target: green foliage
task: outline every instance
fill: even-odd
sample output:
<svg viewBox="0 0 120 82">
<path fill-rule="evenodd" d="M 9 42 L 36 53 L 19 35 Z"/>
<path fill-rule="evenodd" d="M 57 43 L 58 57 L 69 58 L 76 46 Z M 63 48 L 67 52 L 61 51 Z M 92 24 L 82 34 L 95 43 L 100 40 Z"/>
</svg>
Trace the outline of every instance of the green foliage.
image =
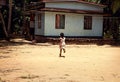
<svg viewBox="0 0 120 82">
<path fill-rule="evenodd" d="M 114 0 L 111 7 L 112 7 L 113 14 L 114 13 L 116 13 L 120 7 L 120 0 Z"/>
<path fill-rule="evenodd" d="M 113 37 L 112 32 L 108 31 L 107 33 L 104 33 L 104 39 L 113 39 Z"/>
</svg>

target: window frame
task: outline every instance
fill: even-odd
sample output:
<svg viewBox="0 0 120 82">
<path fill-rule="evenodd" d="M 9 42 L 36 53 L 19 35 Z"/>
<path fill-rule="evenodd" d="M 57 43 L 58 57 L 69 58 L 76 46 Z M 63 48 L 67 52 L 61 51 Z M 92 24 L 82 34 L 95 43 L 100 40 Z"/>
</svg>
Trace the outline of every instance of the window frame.
<svg viewBox="0 0 120 82">
<path fill-rule="evenodd" d="M 92 30 L 92 19 L 93 21 L 92 17 L 93 16 L 84 16 L 84 30 Z"/>
<path fill-rule="evenodd" d="M 55 19 L 55 28 L 58 29 L 65 29 L 65 15 L 63 14 L 56 14 Z"/>
<path fill-rule="evenodd" d="M 38 29 L 41 29 L 42 25 L 42 14 L 38 14 Z"/>
</svg>

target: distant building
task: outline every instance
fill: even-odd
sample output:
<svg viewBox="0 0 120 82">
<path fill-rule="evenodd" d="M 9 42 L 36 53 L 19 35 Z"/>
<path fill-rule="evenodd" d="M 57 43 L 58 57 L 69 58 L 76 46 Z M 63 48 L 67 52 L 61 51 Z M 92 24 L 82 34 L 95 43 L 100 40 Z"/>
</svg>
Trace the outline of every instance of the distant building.
<svg viewBox="0 0 120 82">
<path fill-rule="evenodd" d="M 38 38 L 42 36 L 45 37 L 58 37 L 61 32 L 62 32 L 68 37 L 103 37 L 103 15 L 104 17 L 103 8 L 107 7 L 105 5 L 93 3 L 87 2 L 80 0 L 42 0 L 44 1 L 40 1 L 41 6 L 42 5 L 39 9 L 39 7 L 35 10 L 31 9 L 32 14 L 34 11 L 35 23 L 35 36 Z"/>
</svg>

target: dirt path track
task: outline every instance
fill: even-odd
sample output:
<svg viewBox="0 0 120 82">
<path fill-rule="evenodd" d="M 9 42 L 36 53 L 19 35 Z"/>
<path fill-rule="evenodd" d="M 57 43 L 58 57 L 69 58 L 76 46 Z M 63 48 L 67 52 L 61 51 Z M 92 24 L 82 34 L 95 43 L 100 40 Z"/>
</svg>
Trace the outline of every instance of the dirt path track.
<svg viewBox="0 0 120 82">
<path fill-rule="evenodd" d="M 67 45 L 66 50 L 67 48 L 67 52 L 64 54 L 62 55 L 65 55 L 65 58 L 60 58 L 59 55 L 59 49 L 58 45 L 53 45 L 46 43 L 38 43 L 34 45 L 31 44 L 31 42 L 18 39 L 14 43 L 0 42 L 0 82 L 120 82 L 120 47 L 115 47 L 108 45 L 104 45 L 100 46 L 96 45 Z"/>
</svg>

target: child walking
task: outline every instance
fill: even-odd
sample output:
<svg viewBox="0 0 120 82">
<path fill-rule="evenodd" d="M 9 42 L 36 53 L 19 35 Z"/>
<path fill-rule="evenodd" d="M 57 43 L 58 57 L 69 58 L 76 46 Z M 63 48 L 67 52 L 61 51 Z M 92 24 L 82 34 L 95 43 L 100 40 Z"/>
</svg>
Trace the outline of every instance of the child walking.
<svg viewBox="0 0 120 82">
<path fill-rule="evenodd" d="M 65 40 L 64 33 L 60 33 L 60 44 L 59 42 L 60 52 L 59 57 L 64 57 L 66 56 L 62 56 L 62 51 L 65 53 L 66 52 L 65 47 L 66 43 L 65 45 Z"/>
</svg>

